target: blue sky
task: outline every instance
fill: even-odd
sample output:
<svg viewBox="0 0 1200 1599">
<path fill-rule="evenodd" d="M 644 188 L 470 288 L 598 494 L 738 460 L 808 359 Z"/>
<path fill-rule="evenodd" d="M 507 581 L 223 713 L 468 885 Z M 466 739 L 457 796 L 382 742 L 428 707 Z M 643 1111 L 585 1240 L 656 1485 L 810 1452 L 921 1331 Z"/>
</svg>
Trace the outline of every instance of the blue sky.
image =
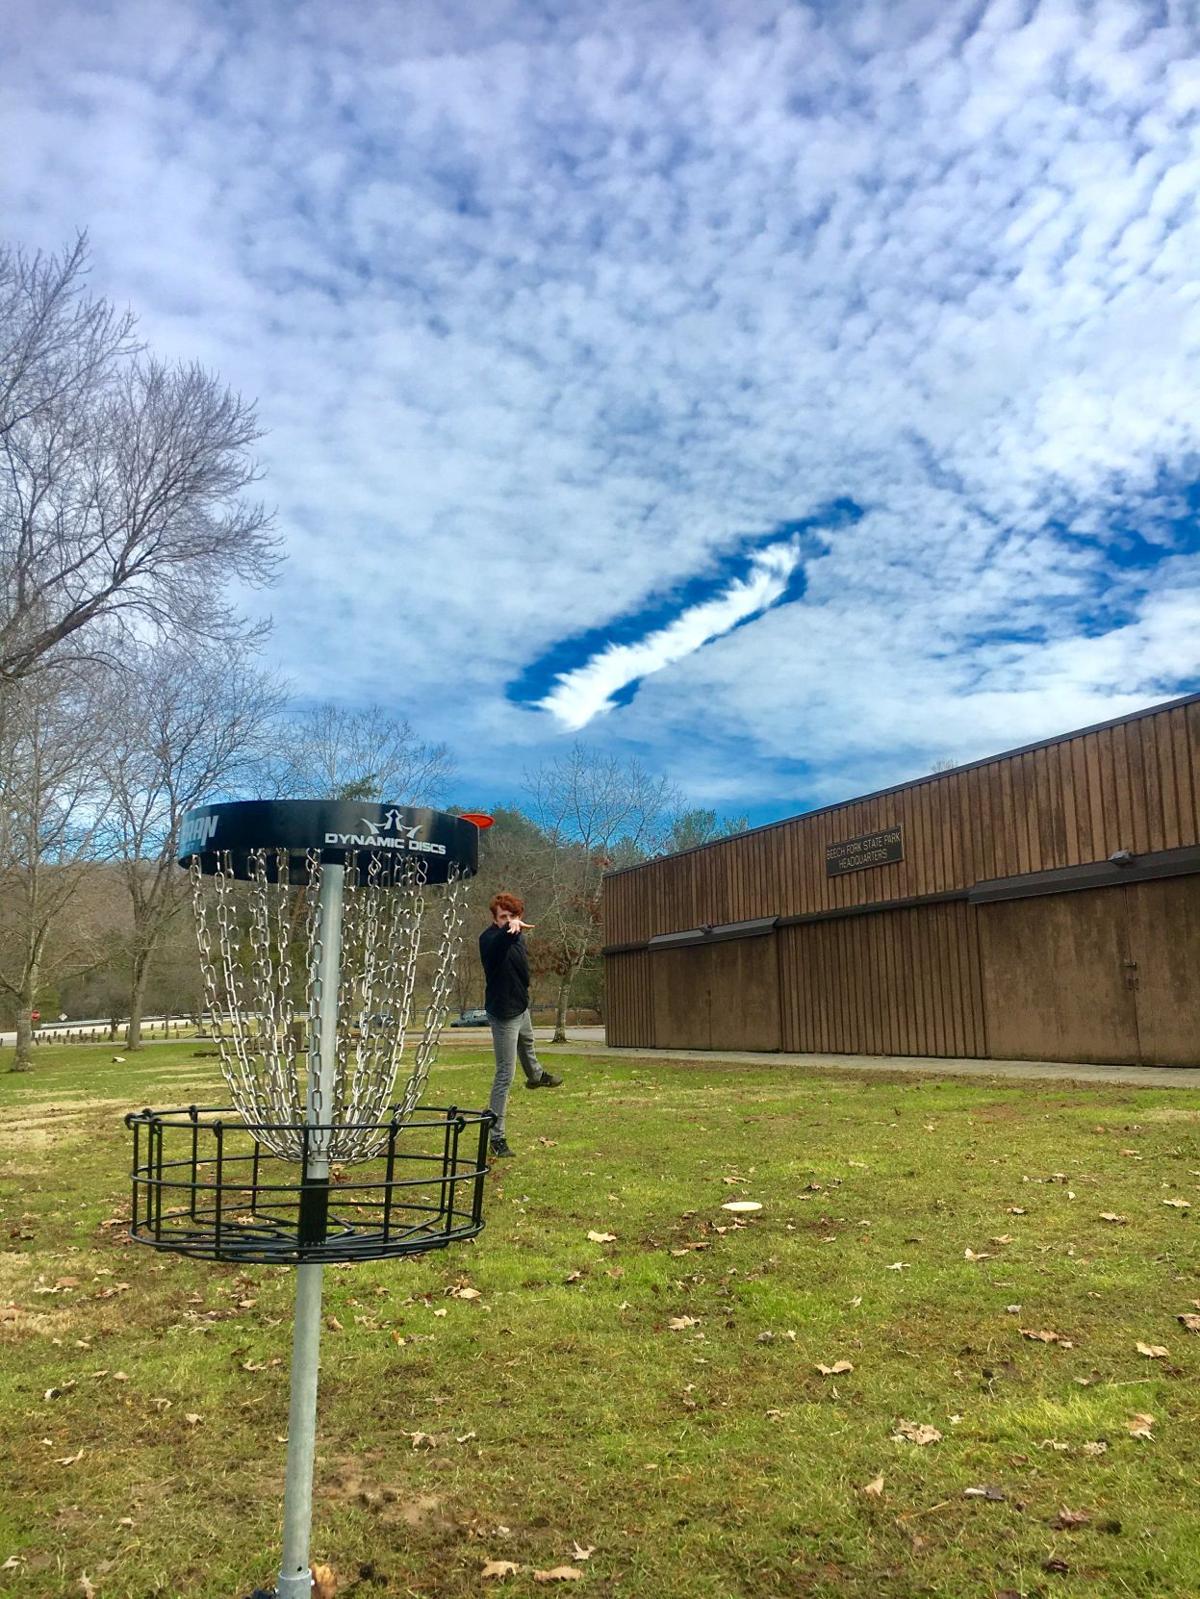
<svg viewBox="0 0 1200 1599">
<path fill-rule="evenodd" d="M 9 16 L 0 68 L 0 177 L 6 233 L 29 246 L 57 248 L 80 226 L 91 230 L 95 287 L 134 307 L 159 351 L 203 361 L 260 402 L 268 483 L 290 559 L 267 604 L 277 621 L 269 653 L 305 697 L 387 702 L 457 753 L 462 803 L 497 803 L 574 738 L 667 772 L 694 803 L 767 820 L 1102 719 L 1200 687 L 1200 279 L 1200 30 L 1191 4 L 1107 3 L 623 3 L 233 4 L 46 0 Z"/>
</svg>

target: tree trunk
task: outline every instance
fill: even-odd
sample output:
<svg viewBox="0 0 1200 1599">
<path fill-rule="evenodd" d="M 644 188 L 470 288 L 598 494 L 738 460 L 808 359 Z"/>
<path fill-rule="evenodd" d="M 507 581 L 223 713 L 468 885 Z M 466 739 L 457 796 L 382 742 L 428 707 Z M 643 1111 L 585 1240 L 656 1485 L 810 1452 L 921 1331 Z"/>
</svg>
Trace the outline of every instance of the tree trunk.
<svg viewBox="0 0 1200 1599">
<path fill-rule="evenodd" d="M 27 1010 L 18 1014 L 16 1025 L 16 1050 L 14 1060 L 10 1070 L 14 1072 L 23 1072 L 32 1070 L 32 1048 L 31 1043 L 32 1027 Z"/>
<path fill-rule="evenodd" d="M 133 962 L 129 1017 L 126 1033 L 126 1047 L 130 1052 L 142 1048 L 141 1033 L 145 991 L 149 973 L 151 950 L 145 949 L 138 952 Z"/>
<path fill-rule="evenodd" d="M 16 1045 L 14 1061 L 11 1070 L 15 1072 L 24 1072 L 32 1070 L 32 1028 L 31 1013 L 35 1006 L 40 968 L 36 962 L 30 962 L 24 975 L 16 1023 Z"/>
<path fill-rule="evenodd" d="M 566 1019 L 574 973 L 573 968 L 561 976 L 558 989 L 554 1030 L 552 1042 L 559 1043 L 567 1042 L 566 1027 Z"/>
</svg>

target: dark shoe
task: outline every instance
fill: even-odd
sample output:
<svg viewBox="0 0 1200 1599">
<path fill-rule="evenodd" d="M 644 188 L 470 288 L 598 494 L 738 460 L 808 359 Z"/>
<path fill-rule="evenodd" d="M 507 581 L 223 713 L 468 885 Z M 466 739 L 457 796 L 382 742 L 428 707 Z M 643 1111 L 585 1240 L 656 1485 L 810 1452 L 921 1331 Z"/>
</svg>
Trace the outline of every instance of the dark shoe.
<svg viewBox="0 0 1200 1599">
<path fill-rule="evenodd" d="M 525 1086 L 531 1089 L 556 1087 L 561 1085 L 563 1081 L 562 1077 L 553 1074 L 543 1069 L 542 1075 L 534 1080 L 526 1080 Z"/>
<path fill-rule="evenodd" d="M 490 1140 L 490 1153 L 493 1158 L 513 1157 L 515 1153 L 505 1138 Z"/>
</svg>

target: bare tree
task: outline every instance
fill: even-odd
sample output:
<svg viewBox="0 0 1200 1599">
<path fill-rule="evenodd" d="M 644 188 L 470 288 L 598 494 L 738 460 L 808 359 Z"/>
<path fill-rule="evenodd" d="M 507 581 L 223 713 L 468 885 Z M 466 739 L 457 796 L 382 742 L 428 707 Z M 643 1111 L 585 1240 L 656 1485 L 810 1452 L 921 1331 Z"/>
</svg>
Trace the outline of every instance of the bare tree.
<svg viewBox="0 0 1200 1599">
<path fill-rule="evenodd" d="M 164 936 L 187 896 L 187 879 L 175 862 L 184 811 L 205 801 L 233 794 L 262 760 L 269 730 L 282 709 L 283 693 L 277 683 L 255 666 L 247 648 L 191 648 L 168 643 L 140 649 L 120 685 L 121 713 L 113 718 L 114 735 L 102 765 L 112 793 L 106 828 L 107 853 L 117 862 L 131 902 L 127 1044 L 130 1050 L 140 1047 L 144 1001 L 151 964 Z"/>
<path fill-rule="evenodd" d="M 96 912 L 96 839 L 105 815 L 106 797 L 97 762 L 103 736 L 103 688 L 94 677 L 74 678 L 60 671 L 47 671 L 6 692 L 3 744 L 0 748 L 0 812 L 3 816 L 0 865 L 0 988 L 11 996 L 17 1008 L 17 1045 L 13 1071 L 31 1069 L 31 1015 L 42 987 L 94 966 L 103 957 L 103 919 Z"/>
<path fill-rule="evenodd" d="M 710 809 L 688 809 L 680 812 L 671 818 L 669 831 L 662 842 L 662 853 L 670 854 L 697 847 L 706 843 L 735 836 L 748 830 L 749 822 L 747 816 L 718 818 L 717 811 Z"/>
<path fill-rule="evenodd" d="M 250 451 L 260 434 L 253 408 L 196 365 L 169 366 L 145 356 L 134 344 L 132 318 L 85 294 L 86 244 L 82 239 L 59 258 L 0 249 L 0 681 L 21 678 L 52 653 L 58 660 L 97 654 L 96 623 L 108 622 L 129 636 L 129 623 L 149 623 L 162 632 L 226 638 L 244 635 L 245 625 L 226 603 L 228 581 L 262 582 L 272 575 L 277 554 L 267 512 L 243 496 L 260 474 Z"/>
<path fill-rule="evenodd" d="M 83 402 L 102 387 L 107 374 L 124 358 L 137 352 L 132 313 L 119 313 L 112 307 L 83 293 L 87 253 L 86 239 L 82 234 L 59 258 L 0 247 L 0 435 L 53 409 Z"/>
<path fill-rule="evenodd" d="M 277 740 L 280 752 L 274 764 L 274 787 L 281 796 L 357 800 L 385 800 L 405 804 L 429 804 L 440 798 L 453 774 L 453 762 L 445 745 L 421 741 L 408 722 L 375 705 L 356 712 L 326 702 L 287 719 Z"/>
<path fill-rule="evenodd" d="M 600 951 L 601 939 L 601 896 L 603 872 L 618 858 L 656 852 L 669 826 L 668 816 L 680 808 L 680 796 L 667 779 L 649 774 L 638 761 L 593 752 L 578 744 L 566 755 L 526 780 L 531 802 L 530 813 L 544 835 L 548 844 L 549 894 L 539 917 L 535 961 L 545 962 L 558 978 L 554 1042 L 564 1041 L 571 990 L 583 962 Z"/>
</svg>

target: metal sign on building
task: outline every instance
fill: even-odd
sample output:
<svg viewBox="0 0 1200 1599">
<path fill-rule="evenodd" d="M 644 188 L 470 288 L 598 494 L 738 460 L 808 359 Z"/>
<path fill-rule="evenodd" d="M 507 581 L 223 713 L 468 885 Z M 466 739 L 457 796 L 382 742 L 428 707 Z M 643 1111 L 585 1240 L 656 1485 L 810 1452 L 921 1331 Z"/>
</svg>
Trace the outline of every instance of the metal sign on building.
<svg viewBox="0 0 1200 1599">
<path fill-rule="evenodd" d="M 900 825 L 849 840 L 826 844 L 826 874 L 830 877 L 857 870 L 898 862 L 903 859 L 903 831 Z"/>
</svg>

